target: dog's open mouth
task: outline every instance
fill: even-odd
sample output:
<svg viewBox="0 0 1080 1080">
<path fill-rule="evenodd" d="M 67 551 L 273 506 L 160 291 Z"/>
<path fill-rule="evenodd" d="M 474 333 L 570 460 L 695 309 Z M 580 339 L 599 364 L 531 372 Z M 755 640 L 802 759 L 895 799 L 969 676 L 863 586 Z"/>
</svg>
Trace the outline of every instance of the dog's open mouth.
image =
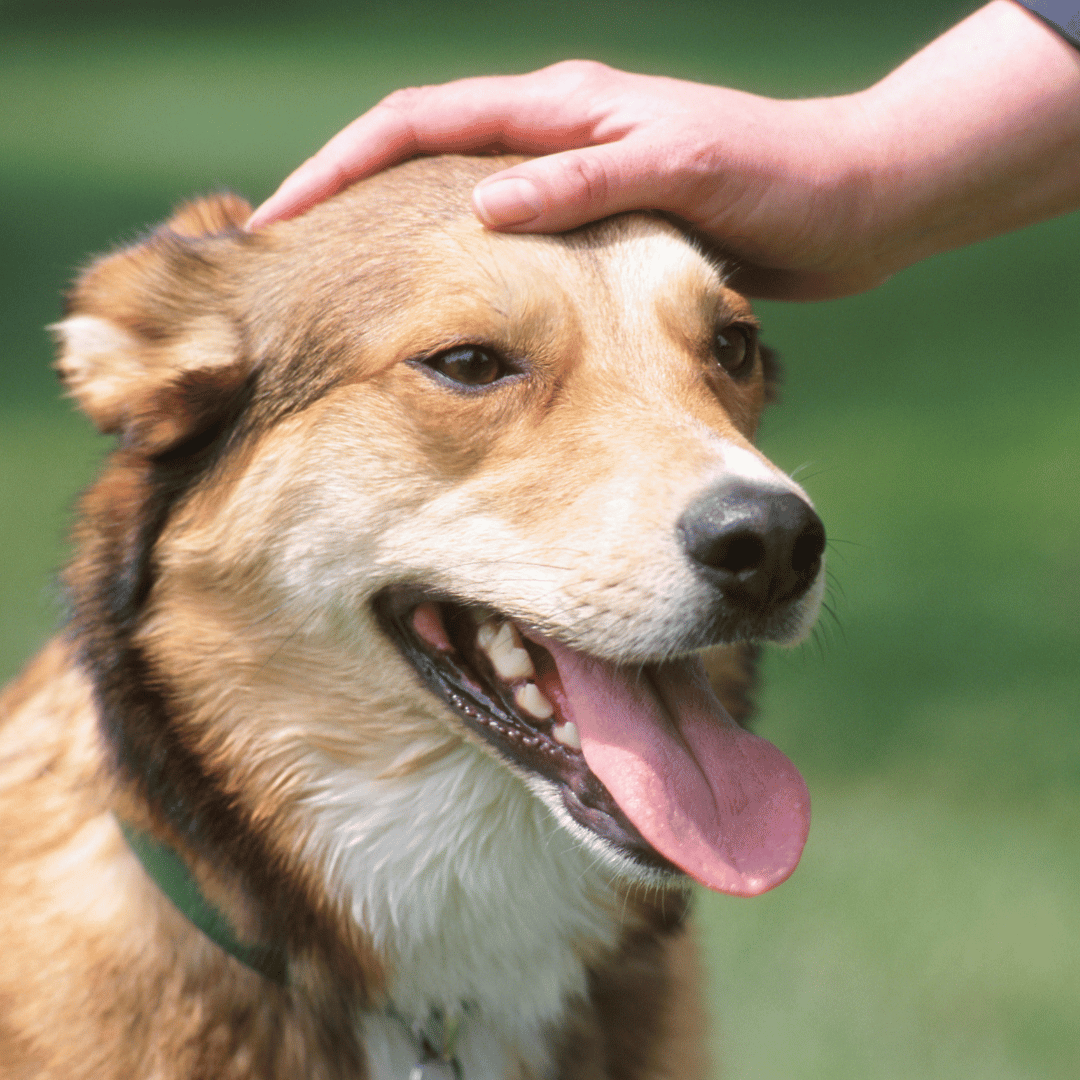
<svg viewBox="0 0 1080 1080">
<path fill-rule="evenodd" d="M 783 882 L 797 866 L 809 828 L 809 795 L 796 769 L 776 747 L 734 724 L 709 686 L 700 660 L 692 655 L 662 663 L 621 665 L 581 653 L 487 609 L 419 595 L 411 590 L 389 590 L 375 602 L 381 624 L 430 688 L 451 706 L 466 723 L 518 769 L 554 783 L 572 819 L 641 866 L 672 873 L 682 871 L 708 887 L 736 895 L 757 895 Z"/>
</svg>

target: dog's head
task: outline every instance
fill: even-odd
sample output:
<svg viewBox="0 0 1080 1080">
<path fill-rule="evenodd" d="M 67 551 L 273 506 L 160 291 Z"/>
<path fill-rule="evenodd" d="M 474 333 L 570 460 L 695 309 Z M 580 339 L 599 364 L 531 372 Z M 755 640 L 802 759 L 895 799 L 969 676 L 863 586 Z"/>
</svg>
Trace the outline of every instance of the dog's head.
<svg viewBox="0 0 1080 1080">
<path fill-rule="evenodd" d="M 678 867 L 713 888 L 755 894 L 781 881 L 793 870 L 805 839 L 809 804 L 800 777 L 779 751 L 733 724 L 710 693 L 694 653 L 721 642 L 801 640 L 814 621 L 822 589 L 824 532 L 804 493 L 751 445 L 771 384 L 750 306 L 724 284 L 723 268 L 661 217 L 628 214 L 558 237 L 487 233 L 466 209 L 470 186 L 501 163 L 486 159 L 416 160 L 360 184 L 300 218 L 252 236 L 241 231 L 247 205 L 225 197 L 190 206 L 145 241 L 92 265 L 73 291 L 59 366 L 70 392 L 100 427 L 121 437 L 111 468 L 85 502 L 80 555 L 70 575 L 85 652 L 104 706 L 125 726 L 122 686 L 134 657 L 172 713 L 183 713 L 185 761 L 239 759 L 268 783 L 286 787 L 320 753 L 344 761 L 379 760 L 383 774 L 437 731 L 479 745 L 524 781 L 579 838 L 624 873 L 662 877 Z M 152 758 L 161 777 L 169 743 L 144 720 L 123 735 L 124 753 Z"/>
</svg>

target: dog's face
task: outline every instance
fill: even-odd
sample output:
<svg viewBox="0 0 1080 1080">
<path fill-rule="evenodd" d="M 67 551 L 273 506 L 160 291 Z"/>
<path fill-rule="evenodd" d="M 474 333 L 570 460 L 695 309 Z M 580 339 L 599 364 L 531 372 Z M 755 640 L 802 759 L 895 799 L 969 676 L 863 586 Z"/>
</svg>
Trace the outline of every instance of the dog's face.
<svg viewBox="0 0 1080 1080">
<path fill-rule="evenodd" d="M 292 744 L 345 761 L 378 761 L 385 772 L 419 760 L 439 731 L 477 744 L 520 778 L 578 838 L 624 874 L 663 877 L 677 868 L 726 892 L 759 893 L 791 873 L 805 839 L 808 802 L 800 778 L 782 755 L 723 716 L 691 654 L 709 645 L 754 640 L 797 642 L 813 625 L 822 589 L 823 531 L 803 492 L 751 446 L 769 384 L 750 306 L 724 284 L 722 271 L 663 219 L 626 215 L 562 237 L 486 233 L 467 211 L 467 191 L 492 161 L 417 161 L 361 185 L 297 220 L 252 237 L 236 231 L 245 209 L 222 201 L 186 211 L 168 231 L 91 269 L 75 292 L 60 367 L 74 395 L 102 428 L 121 432 L 123 449 L 90 511 L 100 535 L 72 577 L 127 573 L 133 637 L 184 700 L 207 753 L 227 742 L 259 761 Z M 256 714 L 223 730 L 214 713 L 243 714 L 243 702 L 220 700 L 221 667 L 240 669 Z M 101 525 L 122 503 L 143 522 L 139 528 Z"/>
</svg>

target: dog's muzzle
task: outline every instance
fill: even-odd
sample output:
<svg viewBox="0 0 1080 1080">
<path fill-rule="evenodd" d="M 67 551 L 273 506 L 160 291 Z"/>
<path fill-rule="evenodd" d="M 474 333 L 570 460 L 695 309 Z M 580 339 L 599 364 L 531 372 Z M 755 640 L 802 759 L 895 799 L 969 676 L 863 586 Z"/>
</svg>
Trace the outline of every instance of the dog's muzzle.
<svg viewBox="0 0 1080 1080">
<path fill-rule="evenodd" d="M 745 612 L 764 613 L 800 598 L 809 588 L 820 571 L 825 542 L 825 527 L 811 506 L 794 492 L 738 481 L 725 481 L 700 496 L 679 519 L 677 530 L 681 543 L 697 569 L 720 591 L 731 606 Z"/>
</svg>

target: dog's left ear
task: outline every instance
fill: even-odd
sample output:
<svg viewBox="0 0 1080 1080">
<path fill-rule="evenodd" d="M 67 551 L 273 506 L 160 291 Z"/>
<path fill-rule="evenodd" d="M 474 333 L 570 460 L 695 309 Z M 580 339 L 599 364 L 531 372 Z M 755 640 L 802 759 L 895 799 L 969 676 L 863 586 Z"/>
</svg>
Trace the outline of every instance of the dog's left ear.
<svg viewBox="0 0 1080 1080">
<path fill-rule="evenodd" d="M 230 269 L 238 251 L 250 242 L 240 228 L 252 211 L 249 204 L 229 193 L 186 204 L 142 242 L 97 260 L 82 273 L 69 294 L 68 317 L 50 328 L 60 341 L 56 368 L 68 392 L 102 432 L 119 434 L 126 448 L 150 455 L 159 454 L 192 437 L 208 425 L 250 373 L 234 314 L 228 309 Z"/>
</svg>

